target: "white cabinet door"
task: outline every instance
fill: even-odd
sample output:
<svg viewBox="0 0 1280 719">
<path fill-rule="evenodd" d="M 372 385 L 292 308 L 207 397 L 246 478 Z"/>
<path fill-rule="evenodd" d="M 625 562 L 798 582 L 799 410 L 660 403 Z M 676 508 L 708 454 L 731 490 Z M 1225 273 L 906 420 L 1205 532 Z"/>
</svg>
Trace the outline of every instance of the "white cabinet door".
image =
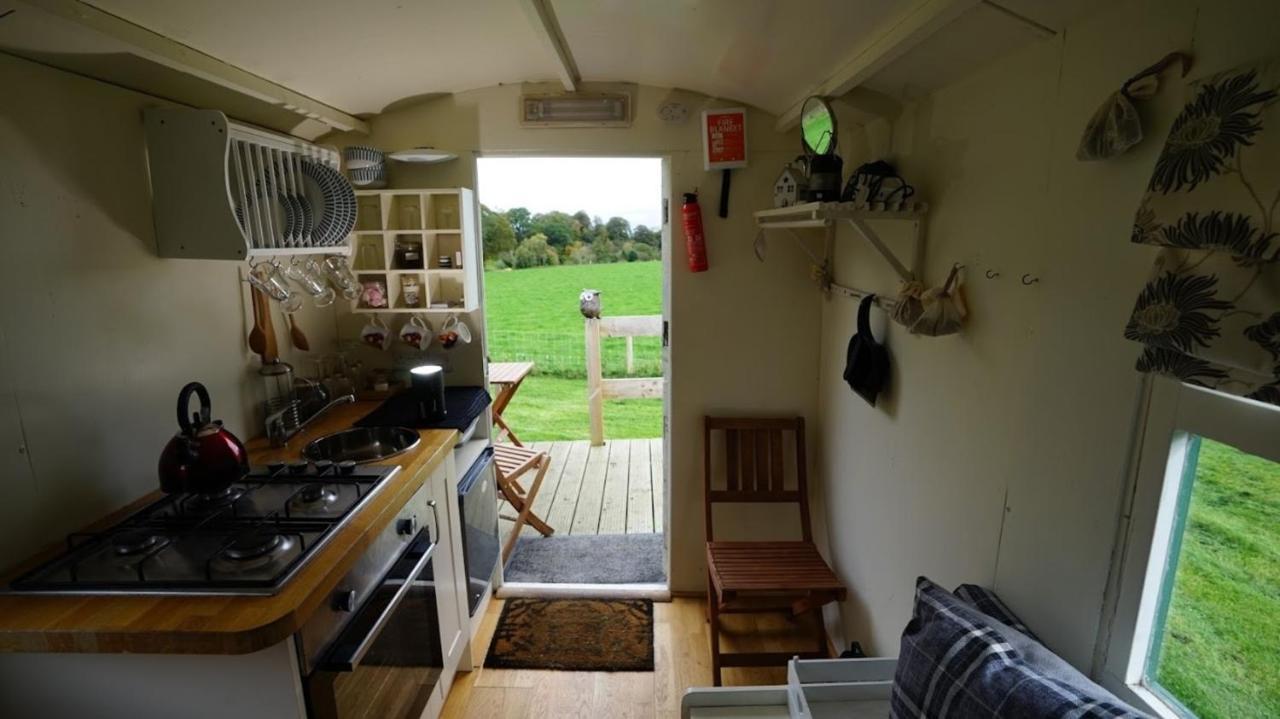
<svg viewBox="0 0 1280 719">
<path fill-rule="evenodd" d="M 448 692 L 469 638 L 469 623 L 462 620 L 466 617 L 465 584 L 459 584 L 459 576 L 464 571 L 461 558 L 461 537 L 457 521 L 458 509 L 455 473 L 452 456 L 428 478 L 430 496 L 434 503 L 432 535 L 438 545 L 431 565 L 435 584 L 444 666 L 439 686 L 442 698 Z"/>
</svg>

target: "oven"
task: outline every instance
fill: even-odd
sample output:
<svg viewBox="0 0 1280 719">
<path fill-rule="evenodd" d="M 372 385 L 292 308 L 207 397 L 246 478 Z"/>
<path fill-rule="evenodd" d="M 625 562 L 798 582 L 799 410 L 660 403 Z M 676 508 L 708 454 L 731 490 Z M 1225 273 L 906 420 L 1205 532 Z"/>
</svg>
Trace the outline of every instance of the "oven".
<svg viewBox="0 0 1280 719">
<path fill-rule="evenodd" d="M 496 478 L 493 466 L 493 449 L 487 446 L 458 483 L 458 497 L 462 522 L 462 537 L 464 560 L 468 584 L 468 613 L 474 616 L 480 601 L 489 586 L 500 555 L 498 520 L 498 505 L 496 495 Z"/>
<path fill-rule="evenodd" d="M 389 719 L 418 719 L 431 699 L 444 668 L 433 565 L 437 545 L 435 535 L 438 519 L 419 529 L 416 514 L 396 521 L 396 533 L 410 538 L 382 579 L 363 590 L 335 593 L 333 609 L 352 613 L 340 632 L 314 664 L 307 678 L 309 714 L 312 719 L 343 719 L 368 716 Z M 437 514 L 434 502 L 428 502 L 432 518 Z"/>
</svg>

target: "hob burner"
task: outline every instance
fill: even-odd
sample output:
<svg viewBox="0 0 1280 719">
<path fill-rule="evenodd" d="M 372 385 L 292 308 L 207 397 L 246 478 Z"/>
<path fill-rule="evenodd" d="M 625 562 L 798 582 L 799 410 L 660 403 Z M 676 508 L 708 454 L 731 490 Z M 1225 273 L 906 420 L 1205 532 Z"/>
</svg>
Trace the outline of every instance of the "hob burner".
<svg viewBox="0 0 1280 719">
<path fill-rule="evenodd" d="M 331 485 L 309 484 L 294 495 L 292 499 L 292 503 L 310 507 L 331 505 L 339 499 L 339 491 Z"/>
<path fill-rule="evenodd" d="M 181 500 L 182 510 L 200 514 L 206 514 L 226 508 L 235 503 L 244 493 L 243 489 L 236 487 L 229 487 L 224 490 L 212 493 L 192 494 L 185 497 Z"/>
<path fill-rule="evenodd" d="M 146 531 L 130 531 L 117 534 L 112 537 L 111 542 L 114 553 L 119 556 L 132 556 L 144 553 L 166 542 L 163 537 Z"/>
<path fill-rule="evenodd" d="M 259 558 L 274 553 L 286 543 L 283 536 L 279 534 L 263 532 L 251 532 L 239 536 L 232 540 L 224 549 L 222 555 L 228 559 L 243 562 Z"/>
</svg>

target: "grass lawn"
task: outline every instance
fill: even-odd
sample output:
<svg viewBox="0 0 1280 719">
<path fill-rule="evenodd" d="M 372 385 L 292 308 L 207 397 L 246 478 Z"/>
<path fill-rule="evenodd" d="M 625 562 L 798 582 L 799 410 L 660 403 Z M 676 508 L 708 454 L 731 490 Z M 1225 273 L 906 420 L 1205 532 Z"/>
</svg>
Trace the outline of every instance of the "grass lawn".
<svg viewBox="0 0 1280 719">
<path fill-rule="evenodd" d="M 522 440 L 544 441 L 588 438 L 589 432 L 586 398 L 583 319 L 578 308 L 578 296 L 584 288 L 601 289 L 604 316 L 661 314 L 661 262 L 641 262 L 592 265 L 571 265 L 515 270 L 492 270 L 485 273 L 486 310 L 489 354 L 493 361 L 531 360 L 536 363 L 535 374 L 527 378 L 504 414 Z M 662 408 L 660 399 L 609 401 L 605 406 L 605 434 L 607 438 L 645 438 L 662 436 Z M 661 375 L 660 338 L 635 338 L 635 377 Z M 607 377 L 625 377 L 625 340 L 607 337 L 603 343 L 604 369 Z"/>
<path fill-rule="evenodd" d="M 1226 445 L 1202 438 L 1188 516 L 1157 673 L 1158 683 L 1179 699 L 1201 719 L 1219 718 L 1280 717 L 1280 465 L 1243 453 Z"/>
</svg>

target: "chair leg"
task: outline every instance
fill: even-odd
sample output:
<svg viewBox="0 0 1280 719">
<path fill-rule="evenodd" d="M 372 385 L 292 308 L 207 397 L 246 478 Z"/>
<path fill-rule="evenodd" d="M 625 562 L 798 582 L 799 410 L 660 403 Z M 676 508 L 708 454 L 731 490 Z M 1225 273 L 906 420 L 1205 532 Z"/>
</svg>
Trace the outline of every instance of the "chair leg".
<svg viewBox="0 0 1280 719">
<path fill-rule="evenodd" d="M 713 686 L 722 686 L 722 671 L 721 667 L 719 611 L 718 600 L 714 585 L 708 573 L 708 610 L 713 680 Z"/>
<path fill-rule="evenodd" d="M 830 653 L 828 645 L 828 639 L 826 634 L 821 605 L 813 610 L 812 614 L 815 620 L 815 636 L 817 643 L 817 651 L 824 657 L 830 657 Z"/>
</svg>

